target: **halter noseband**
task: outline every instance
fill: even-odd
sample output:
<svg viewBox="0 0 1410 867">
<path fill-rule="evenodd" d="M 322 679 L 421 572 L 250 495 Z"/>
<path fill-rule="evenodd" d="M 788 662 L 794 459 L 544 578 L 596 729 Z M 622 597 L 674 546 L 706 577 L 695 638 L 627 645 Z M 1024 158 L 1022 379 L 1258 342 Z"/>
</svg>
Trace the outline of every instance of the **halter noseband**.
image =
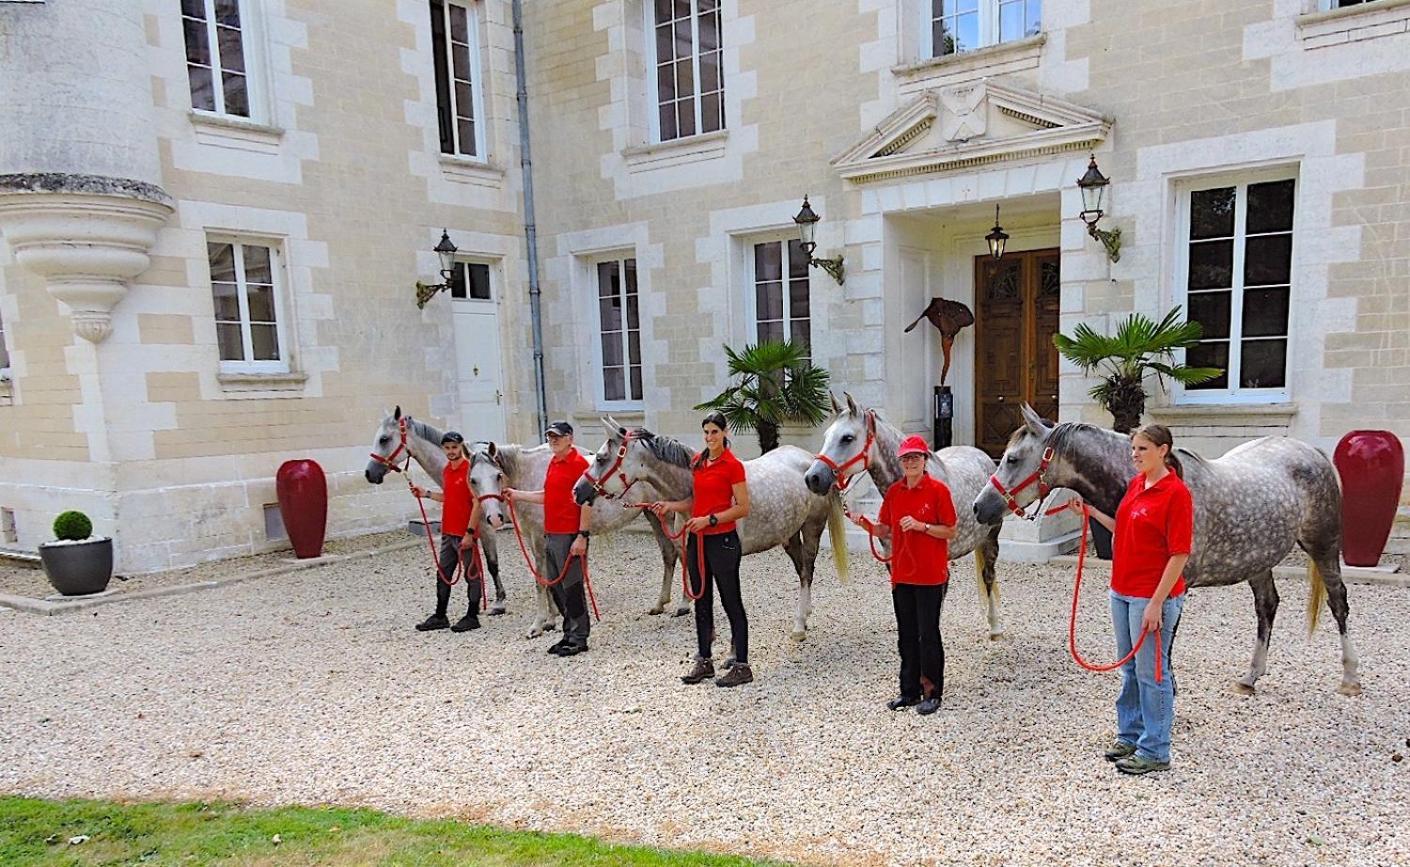
<svg viewBox="0 0 1410 867">
<path fill-rule="evenodd" d="M 619 472 L 627 453 L 628 447 L 633 437 L 631 433 L 625 433 L 613 464 L 600 477 L 594 478 L 589 471 L 584 471 L 583 478 L 588 480 L 596 494 L 610 500 L 624 497 L 626 493 L 637 480 L 629 479 L 625 472 Z M 623 490 L 618 494 L 614 494 L 606 490 L 604 486 L 605 482 L 612 477 L 615 472 L 623 485 Z"/>
<path fill-rule="evenodd" d="M 1003 498 L 1010 511 L 1021 518 L 1028 520 L 1036 520 L 1041 510 L 1035 510 L 1033 515 L 1029 515 L 1017 504 L 1016 495 L 1031 485 L 1037 484 L 1039 502 L 1045 499 L 1052 490 L 1044 478 L 1054 455 L 1053 446 L 1046 446 L 1043 452 L 1037 470 L 1019 482 L 1011 489 L 1006 489 L 996 474 L 991 475 L 990 482 Z"/>
<path fill-rule="evenodd" d="M 863 465 L 862 472 L 870 471 L 870 451 L 875 441 L 874 418 L 872 411 L 868 409 L 867 416 L 867 434 L 861 451 L 843 463 L 839 464 L 821 452 L 816 454 L 815 458 L 830 468 L 834 474 L 834 485 L 840 493 L 845 494 L 850 488 L 849 480 L 862 474 L 856 473 L 849 477 L 844 476 L 844 471 L 854 464 L 860 461 Z"/>
<path fill-rule="evenodd" d="M 404 416 L 398 419 L 398 425 L 400 440 L 396 448 L 388 456 L 383 456 L 374 452 L 369 454 L 371 458 L 394 472 L 404 472 L 408 468 L 412 457 L 408 448 L 408 417 Z M 400 467 L 396 461 L 403 451 L 408 451 L 405 460 Z"/>
</svg>

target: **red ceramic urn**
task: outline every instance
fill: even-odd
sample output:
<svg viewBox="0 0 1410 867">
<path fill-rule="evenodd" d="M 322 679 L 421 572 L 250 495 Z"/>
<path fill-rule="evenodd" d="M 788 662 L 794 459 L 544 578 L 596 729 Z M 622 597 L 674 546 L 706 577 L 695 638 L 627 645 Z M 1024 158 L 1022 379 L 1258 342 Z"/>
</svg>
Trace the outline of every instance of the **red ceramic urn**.
<svg viewBox="0 0 1410 867">
<path fill-rule="evenodd" d="M 1338 442 L 1333 459 L 1342 481 L 1343 560 L 1350 566 L 1376 566 L 1390 534 L 1397 511 L 1405 471 L 1403 447 L 1398 437 L 1387 430 L 1356 430 L 1348 433 Z"/>
<path fill-rule="evenodd" d="M 326 529 L 327 507 L 327 486 L 324 472 L 318 463 L 309 459 L 289 460 L 281 465 L 276 476 L 276 490 L 282 519 L 297 558 L 302 559 L 321 557 Z"/>
</svg>

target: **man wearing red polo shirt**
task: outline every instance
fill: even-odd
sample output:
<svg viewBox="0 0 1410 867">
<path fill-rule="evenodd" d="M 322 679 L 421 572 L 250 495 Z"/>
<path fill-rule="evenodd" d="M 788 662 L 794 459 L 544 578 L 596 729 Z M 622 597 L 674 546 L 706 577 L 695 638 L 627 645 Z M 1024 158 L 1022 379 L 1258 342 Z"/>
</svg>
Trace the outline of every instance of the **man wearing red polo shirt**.
<svg viewBox="0 0 1410 867">
<path fill-rule="evenodd" d="M 545 579 L 552 581 L 563 573 L 563 579 L 549 589 L 563 620 L 563 638 L 548 649 L 550 655 L 571 656 L 587 651 L 590 625 L 584 586 L 584 570 L 590 533 L 591 504 L 578 505 L 571 490 L 588 466 L 587 460 L 574 446 L 573 427 L 566 421 L 555 421 L 544 431 L 552 455 L 542 491 L 503 490 L 505 497 L 515 501 L 542 504 L 544 508 L 545 550 Z"/>
</svg>

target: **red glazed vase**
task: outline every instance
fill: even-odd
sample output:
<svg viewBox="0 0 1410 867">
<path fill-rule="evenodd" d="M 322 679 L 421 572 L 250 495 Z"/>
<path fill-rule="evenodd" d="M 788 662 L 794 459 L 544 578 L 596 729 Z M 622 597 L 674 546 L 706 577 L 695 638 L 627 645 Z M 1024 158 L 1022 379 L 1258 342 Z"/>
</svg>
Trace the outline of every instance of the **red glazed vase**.
<svg viewBox="0 0 1410 867">
<path fill-rule="evenodd" d="M 1358 430 L 1347 433 L 1339 442 L 1332 458 L 1342 480 L 1343 560 L 1350 566 L 1376 566 L 1390 534 L 1397 511 L 1404 475 L 1404 453 L 1400 439 L 1391 432 L 1380 430 Z"/>
<path fill-rule="evenodd" d="M 318 463 L 309 459 L 289 460 L 281 465 L 276 476 L 276 490 L 282 520 L 297 558 L 302 559 L 321 557 L 326 529 L 327 507 L 327 485 L 324 472 Z"/>
</svg>

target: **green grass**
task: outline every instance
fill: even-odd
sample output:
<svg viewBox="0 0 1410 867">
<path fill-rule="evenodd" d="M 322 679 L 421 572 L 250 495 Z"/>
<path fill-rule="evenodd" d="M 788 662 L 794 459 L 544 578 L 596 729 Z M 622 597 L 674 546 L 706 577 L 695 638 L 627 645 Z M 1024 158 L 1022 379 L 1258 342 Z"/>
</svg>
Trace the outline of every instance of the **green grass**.
<svg viewBox="0 0 1410 867">
<path fill-rule="evenodd" d="M 448 820 L 413 820 L 364 809 L 290 807 L 260 810 L 230 803 L 120 803 L 82 800 L 54 801 L 17 797 L 0 797 L 0 865 L 243 865 L 485 865 L 489 867 L 519 867 L 523 865 L 680 865 L 684 867 L 741 867 L 766 863 L 744 858 L 615 845 L 576 835 L 512 831 Z M 86 834 L 88 841 L 72 846 L 69 839 Z"/>
</svg>

